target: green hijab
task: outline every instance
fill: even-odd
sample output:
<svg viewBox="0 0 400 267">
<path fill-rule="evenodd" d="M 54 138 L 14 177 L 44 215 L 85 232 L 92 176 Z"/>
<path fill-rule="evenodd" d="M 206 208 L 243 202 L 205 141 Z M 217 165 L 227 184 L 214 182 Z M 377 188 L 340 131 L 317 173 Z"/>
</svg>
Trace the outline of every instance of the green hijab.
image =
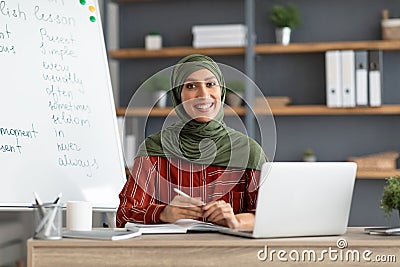
<svg viewBox="0 0 400 267">
<path fill-rule="evenodd" d="M 266 157 L 262 149 L 257 142 L 245 135 L 231 128 L 227 127 L 223 121 L 223 104 L 225 99 L 226 91 L 224 79 L 218 66 L 210 57 L 202 55 L 194 54 L 181 59 L 173 69 L 171 77 L 172 92 L 171 92 L 174 108 L 180 120 L 176 123 L 157 133 L 146 138 L 139 148 L 137 156 L 158 156 L 170 158 L 180 158 L 189 161 L 193 163 L 226 167 L 234 167 L 260 170 L 263 163 L 266 162 Z M 183 107 L 181 99 L 181 94 L 183 85 L 187 77 L 194 72 L 205 68 L 212 72 L 217 79 L 221 89 L 221 107 L 214 119 L 205 123 L 199 122 L 191 118 L 186 112 Z"/>
</svg>

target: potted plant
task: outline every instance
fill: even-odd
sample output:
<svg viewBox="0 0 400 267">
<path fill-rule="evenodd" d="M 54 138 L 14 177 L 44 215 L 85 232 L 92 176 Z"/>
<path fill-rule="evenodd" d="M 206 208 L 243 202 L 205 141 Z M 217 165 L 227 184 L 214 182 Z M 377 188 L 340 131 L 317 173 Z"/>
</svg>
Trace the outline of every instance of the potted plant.
<svg viewBox="0 0 400 267">
<path fill-rule="evenodd" d="M 277 43 L 280 43 L 287 46 L 290 42 L 290 38 L 291 30 L 298 26 L 301 21 L 300 16 L 300 12 L 297 6 L 290 3 L 285 6 L 279 5 L 274 5 L 271 10 L 270 19 L 272 23 L 276 26 L 276 31 L 275 29 Z"/>
<path fill-rule="evenodd" d="M 153 104 L 158 107 L 162 108 L 166 107 L 167 99 L 167 91 L 169 91 L 170 87 L 170 81 L 168 75 L 159 74 L 153 76 L 145 82 L 145 87 L 152 95 L 152 104 Z"/>
<path fill-rule="evenodd" d="M 384 187 L 383 191 L 383 195 L 380 203 L 380 207 L 384 209 L 385 215 L 386 218 L 390 217 L 391 213 L 394 209 L 398 211 L 400 216 L 400 177 L 396 176 L 392 177 L 390 177 L 386 179 L 386 184 Z"/>
<path fill-rule="evenodd" d="M 240 80 L 230 80 L 226 82 L 226 86 L 225 86 L 227 90 L 226 97 L 226 101 L 225 101 L 229 106 L 234 107 L 241 106 L 243 98 L 243 96 L 245 88 L 245 83 Z"/>
</svg>

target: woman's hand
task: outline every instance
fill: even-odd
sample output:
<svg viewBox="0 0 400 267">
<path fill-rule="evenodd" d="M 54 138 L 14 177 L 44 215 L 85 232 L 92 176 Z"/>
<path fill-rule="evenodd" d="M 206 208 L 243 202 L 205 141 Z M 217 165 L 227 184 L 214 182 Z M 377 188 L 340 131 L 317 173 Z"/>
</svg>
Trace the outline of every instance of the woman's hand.
<svg viewBox="0 0 400 267">
<path fill-rule="evenodd" d="M 168 223 L 173 223 L 179 219 L 198 219 L 203 216 L 203 212 L 202 208 L 203 202 L 198 198 L 190 198 L 178 195 L 174 197 L 174 198 L 169 205 L 166 206 L 160 214 L 160 221 Z"/>
<path fill-rule="evenodd" d="M 203 208 L 204 213 L 203 215 L 208 221 L 224 226 L 234 229 L 238 228 L 240 224 L 234 213 L 232 208 L 230 204 L 222 200 L 217 200 L 219 201 L 213 201 L 209 203 L 205 206 Z"/>
</svg>

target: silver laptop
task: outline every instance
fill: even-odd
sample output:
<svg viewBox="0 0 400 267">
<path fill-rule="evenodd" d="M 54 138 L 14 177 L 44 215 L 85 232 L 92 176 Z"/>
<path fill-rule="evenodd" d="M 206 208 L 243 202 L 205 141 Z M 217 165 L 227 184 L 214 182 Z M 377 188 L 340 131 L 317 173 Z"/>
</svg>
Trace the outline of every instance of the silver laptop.
<svg viewBox="0 0 400 267">
<path fill-rule="evenodd" d="M 314 163 L 300 162 L 275 162 L 263 164 L 261 172 L 261 184 L 259 190 L 253 232 L 247 232 L 230 229 L 221 230 L 222 233 L 254 238 L 264 238 L 310 236 L 340 235 L 346 233 L 356 173 L 357 164 L 350 162 L 318 162 Z"/>
</svg>

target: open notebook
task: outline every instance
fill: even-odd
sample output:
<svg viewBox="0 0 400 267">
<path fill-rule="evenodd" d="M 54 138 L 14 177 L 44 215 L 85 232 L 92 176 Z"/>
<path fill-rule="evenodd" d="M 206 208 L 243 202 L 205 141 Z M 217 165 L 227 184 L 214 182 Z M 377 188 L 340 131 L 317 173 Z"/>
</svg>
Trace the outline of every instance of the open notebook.
<svg viewBox="0 0 400 267">
<path fill-rule="evenodd" d="M 125 228 L 129 230 L 138 230 L 143 234 L 153 234 L 174 233 L 200 232 L 217 232 L 224 229 L 228 229 L 225 227 L 216 225 L 211 223 L 205 222 L 189 219 L 181 219 L 172 224 L 144 224 L 134 223 L 130 222 L 126 223 Z"/>
</svg>

